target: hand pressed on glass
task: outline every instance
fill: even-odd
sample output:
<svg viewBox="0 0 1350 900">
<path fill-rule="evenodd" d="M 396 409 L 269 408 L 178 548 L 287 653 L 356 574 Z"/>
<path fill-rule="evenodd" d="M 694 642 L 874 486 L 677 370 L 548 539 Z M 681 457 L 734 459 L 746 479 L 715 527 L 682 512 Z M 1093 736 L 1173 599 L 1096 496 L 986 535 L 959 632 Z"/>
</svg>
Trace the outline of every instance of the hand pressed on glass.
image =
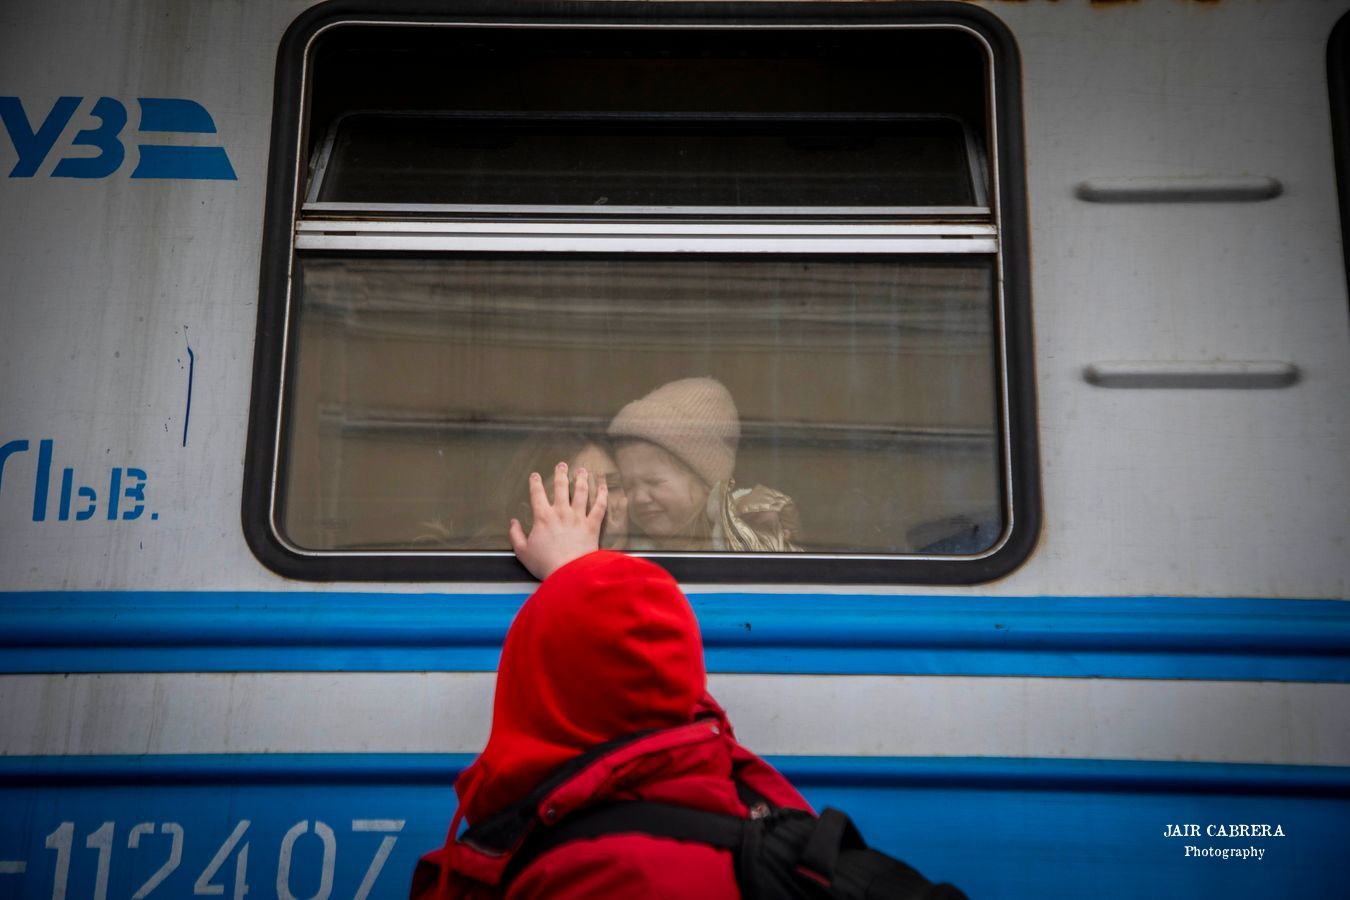
<svg viewBox="0 0 1350 900">
<path fill-rule="evenodd" d="M 578 467 L 574 488 L 569 499 L 568 465 L 561 461 L 555 468 L 553 477 L 554 495 L 550 503 L 541 476 L 536 472 L 528 476 L 533 524 L 527 537 L 518 519 L 511 518 L 509 533 L 512 548 L 523 565 L 541 581 L 554 571 L 569 562 L 598 549 L 600 532 L 604 522 L 608 499 L 608 487 L 605 481 L 599 481 L 594 502 L 587 511 L 590 489 L 588 471 Z"/>
</svg>

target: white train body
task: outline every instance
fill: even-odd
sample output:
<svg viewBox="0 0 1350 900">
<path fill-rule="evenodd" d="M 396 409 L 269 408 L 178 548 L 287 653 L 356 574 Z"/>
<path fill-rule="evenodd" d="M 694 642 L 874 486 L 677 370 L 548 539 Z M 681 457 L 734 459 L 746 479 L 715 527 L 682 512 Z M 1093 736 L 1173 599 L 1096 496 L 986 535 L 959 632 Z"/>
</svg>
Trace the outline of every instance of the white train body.
<svg viewBox="0 0 1350 900">
<path fill-rule="evenodd" d="M 711 685 L 747 745 L 778 762 L 817 802 L 848 806 L 875 843 L 977 896 L 1331 896 L 1344 885 L 1340 859 L 1350 808 L 1350 446 L 1350 315 L 1327 57 L 1333 30 L 1350 3 L 1270 0 L 930 4 L 920 0 L 871 7 L 974 11 L 1006 29 L 1020 58 L 1020 82 L 998 87 L 1020 107 L 1024 232 L 1030 381 L 1017 415 L 1036 455 L 1025 457 L 1036 525 L 1024 559 L 981 582 L 704 579 L 687 587 L 705 629 Z M 0 818 L 0 897 L 397 897 L 405 894 L 413 858 L 439 842 L 453 810 L 453 774 L 486 740 L 495 659 L 510 614 L 532 587 L 524 580 L 289 577 L 250 548 L 245 460 L 258 378 L 259 309 L 278 80 L 278 48 L 309 2 L 10 1 L 0 6 L 0 96 L 7 105 L 0 153 L 0 373 Z M 831 15 L 832 4 L 737 5 L 737 24 L 810 14 L 817 29 L 868 20 Z M 557 6 L 550 15 L 635 26 L 666 3 Z M 493 13 L 447 9 L 448 24 Z"/>
</svg>

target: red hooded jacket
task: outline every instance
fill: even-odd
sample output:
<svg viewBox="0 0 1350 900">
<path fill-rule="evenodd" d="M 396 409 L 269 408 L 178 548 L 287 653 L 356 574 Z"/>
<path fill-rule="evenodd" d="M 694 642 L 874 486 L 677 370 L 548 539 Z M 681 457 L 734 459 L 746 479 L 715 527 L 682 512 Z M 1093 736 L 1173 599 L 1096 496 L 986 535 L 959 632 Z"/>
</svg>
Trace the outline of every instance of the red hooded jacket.
<svg viewBox="0 0 1350 900">
<path fill-rule="evenodd" d="M 594 758 L 544 794 L 533 812 L 546 824 L 593 804 L 618 800 L 649 800 L 744 816 L 748 812 L 736 793 L 738 780 L 775 805 L 811 809 L 778 772 L 737 743 L 722 709 L 708 696 L 699 630 L 689 603 L 667 572 L 645 560 L 600 550 L 565 565 L 548 577 L 522 607 L 507 634 L 498 673 L 491 734 L 484 752 L 455 782 L 460 803 L 444 847 L 424 857 L 414 878 L 413 900 L 648 897 L 676 900 L 734 900 L 739 897 L 729 850 L 640 834 L 618 834 L 564 844 L 538 856 L 503 891 L 498 884 L 524 834 L 507 849 L 485 847 L 455 839 L 461 817 L 474 826 L 521 801 L 554 770 L 596 746 L 636 732 L 656 730 Z"/>
</svg>

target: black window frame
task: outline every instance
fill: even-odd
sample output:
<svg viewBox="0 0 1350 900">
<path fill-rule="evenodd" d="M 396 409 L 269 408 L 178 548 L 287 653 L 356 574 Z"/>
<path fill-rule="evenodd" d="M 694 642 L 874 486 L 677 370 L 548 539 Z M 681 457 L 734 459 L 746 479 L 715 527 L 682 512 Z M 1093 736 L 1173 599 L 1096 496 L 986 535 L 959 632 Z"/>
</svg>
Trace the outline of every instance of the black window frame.
<svg viewBox="0 0 1350 900">
<path fill-rule="evenodd" d="M 1330 106 L 1334 159 L 1342 237 L 1342 247 L 1348 287 L 1350 286 L 1350 231 L 1350 12 L 1338 19 L 1328 39 L 1327 62 L 1328 97 Z"/>
<path fill-rule="evenodd" d="M 351 0 L 331 0 L 302 13 L 284 34 L 277 60 L 259 290 L 258 321 L 243 487 L 242 526 L 249 546 L 264 565 L 283 576 L 311 581 L 482 582 L 527 580 L 526 571 L 510 553 L 308 552 L 289 546 L 274 524 L 283 372 L 296 217 L 305 187 L 304 130 L 310 47 L 321 33 L 344 22 L 441 25 L 449 23 L 525 26 L 684 26 L 825 28 L 912 25 L 956 27 L 975 34 L 988 50 L 993 93 L 990 116 L 998 148 L 991 156 L 996 188 L 990 198 L 999 236 L 1003 299 L 996 307 L 995 367 L 1002 379 L 998 421 L 1002 503 L 1007 522 L 1003 539 L 988 553 L 971 557 L 722 554 L 647 554 L 682 581 L 707 583 L 882 584 L 977 584 L 1003 577 L 1023 564 L 1037 545 L 1041 523 L 1030 300 L 1029 248 L 1018 50 L 1009 30 L 990 12 L 958 3 L 890 4 L 862 3 L 632 3 L 514 2 L 408 2 L 396 8 Z"/>
</svg>

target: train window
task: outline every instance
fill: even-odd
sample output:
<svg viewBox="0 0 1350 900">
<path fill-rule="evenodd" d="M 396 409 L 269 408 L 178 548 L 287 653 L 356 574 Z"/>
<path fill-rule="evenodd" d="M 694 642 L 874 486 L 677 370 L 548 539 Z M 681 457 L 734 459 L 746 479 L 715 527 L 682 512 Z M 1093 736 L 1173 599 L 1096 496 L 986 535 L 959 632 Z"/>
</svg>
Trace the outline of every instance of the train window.
<svg viewBox="0 0 1350 900">
<path fill-rule="evenodd" d="M 312 196 L 319 202 L 608 207 L 868 207 L 983 206 L 984 180 L 972 136 L 956 120 L 908 117 L 802 117 L 787 119 L 743 115 L 722 119 L 684 115 L 651 121 L 638 113 L 627 117 L 556 117 L 367 114 L 346 117 L 333 125 L 312 181 Z"/>
<path fill-rule="evenodd" d="M 996 577 L 1029 553 L 1037 513 L 1029 407 L 1024 242 L 1017 223 L 1016 120 L 1000 97 L 1016 55 L 995 20 L 981 12 L 931 22 L 907 12 L 845 30 L 763 23 L 603 21 L 385 23 L 346 15 L 326 22 L 321 10 L 293 26 L 277 78 L 294 78 L 296 108 L 275 132 L 245 519 L 255 551 L 285 573 L 314 578 L 520 578 L 505 535 L 510 516 L 526 519 L 525 476 L 562 460 L 589 467 L 612 486 L 605 545 L 654 555 L 683 578 L 695 580 L 973 581 Z"/>
</svg>

